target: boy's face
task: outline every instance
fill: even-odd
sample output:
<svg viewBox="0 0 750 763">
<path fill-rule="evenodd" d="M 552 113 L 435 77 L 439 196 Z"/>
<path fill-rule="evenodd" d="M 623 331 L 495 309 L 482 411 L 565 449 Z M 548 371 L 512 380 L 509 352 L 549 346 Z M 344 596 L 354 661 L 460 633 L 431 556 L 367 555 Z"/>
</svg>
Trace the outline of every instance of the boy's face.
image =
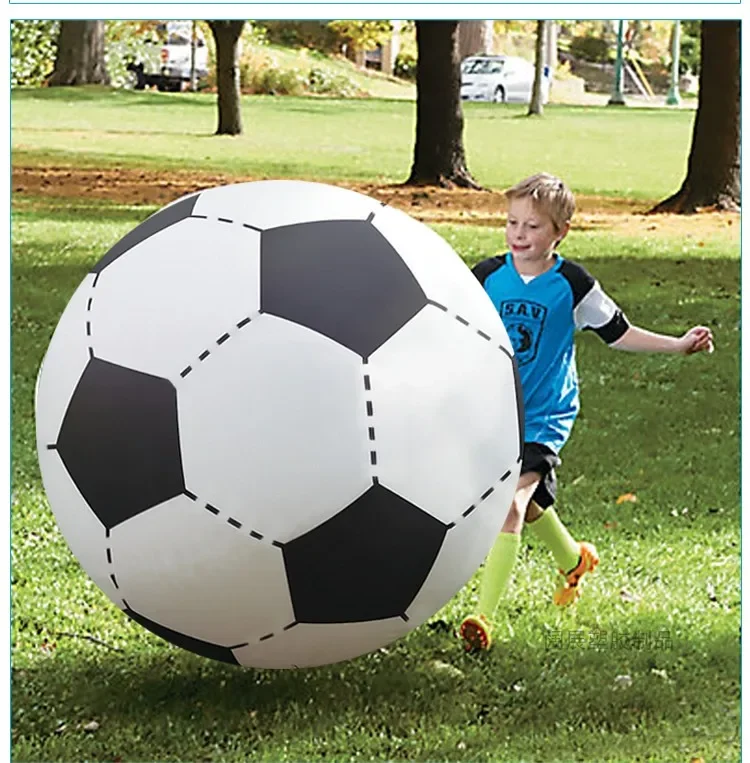
<svg viewBox="0 0 750 763">
<path fill-rule="evenodd" d="M 555 247 L 564 237 L 568 231 L 570 224 L 566 224 L 562 230 L 558 230 L 549 216 L 537 208 L 531 199 L 526 197 L 509 200 L 508 217 L 506 228 L 506 238 L 508 246 L 514 257 L 535 261 L 547 259 L 551 256 Z"/>
</svg>

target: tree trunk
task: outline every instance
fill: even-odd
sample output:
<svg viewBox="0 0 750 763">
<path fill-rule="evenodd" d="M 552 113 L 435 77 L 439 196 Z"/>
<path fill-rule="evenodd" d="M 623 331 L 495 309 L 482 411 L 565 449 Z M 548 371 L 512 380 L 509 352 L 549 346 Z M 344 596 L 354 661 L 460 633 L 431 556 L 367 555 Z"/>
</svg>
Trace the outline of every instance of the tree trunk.
<svg viewBox="0 0 750 763">
<path fill-rule="evenodd" d="M 480 54 L 492 54 L 494 51 L 494 22 L 491 20 L 463 20 L 459 22 L 459 61 L 469 56 Z"/>
<path fill-rule="evenodd" d="M 546 22 L 538 19 L 536 27 L 535 58 L 535 75 L 533 84 L 531 101 L 529 106 L 528 115 L 536 115 L 541 116 L 543 112 L 542 83 L 545 65 L 544 54 L 546 30 Z"/>
<path fill-rule="evenodd" d="M 686 177 L 678 191 L 654 207 L 650 213 L 671 212 L 689 214 L 696 212 L 699 207 L 736 211 L 740 210 L 740 22 L 735 20 L 703 20 L 701 24 L 701 47 L 698 104 L 694 125 Z"/>
<path fill-rule="evenodd" d="M 216 45 L 218 125 L 215 135 L 240 135 L 243 130 L 241 118 L 238 55 L 238 44 L 245 20 L 212 20 L 207 22 L 212 31 Z"/>
<path fill-rule="evenodd" d="M 60 25 L 54 69 L 47 82 L 48 86 L 67 86 L 91 84 L 100 84 L 109 85 L 110 81 L 105 62 L 105 22 L 100 20 L 63 20 Z"/>
<path fill-rule="evenodd" d="M 460 67 L 458 45 L 458 21 L 441 21 L 416 21 L 417 59 L 416 83 L 417 87 L 417 108 L 416 135 L 413 164 L 406 185 L 438 185 L 444 187 L 458 186 L 477 189 L 481 188 L 471 176 L 467 168 L 463 144 L 463 116 L 460 95 Z"/>
</svg>

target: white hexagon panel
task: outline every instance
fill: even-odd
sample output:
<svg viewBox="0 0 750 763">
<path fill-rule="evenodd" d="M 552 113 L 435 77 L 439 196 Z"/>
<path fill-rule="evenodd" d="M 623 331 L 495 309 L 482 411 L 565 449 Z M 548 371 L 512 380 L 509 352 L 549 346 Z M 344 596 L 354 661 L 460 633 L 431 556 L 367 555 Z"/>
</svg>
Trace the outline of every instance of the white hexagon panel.
<svg viewBox="0 0 750 763">
<path fill-rule="evenodd" d="M 39 373 L 36 401 L 38 451 L 45 488 L 59 525 L 76 557 L 106 594 L 134 620 L 174 644 L 209 658 L 258 667 L 304 667 L 354 658 L 404 635 L 440 609 L 480 566 L 506 516 L 519 470 L 522 436 L 520 393 L 508 336 L 482 287 L 449 246 L 429 228 L 360 194 L 320 184 L 291 181 L 268 181 L 209 189 L 169 204 L 124 237 L 92 269 L 62 315 Z"/>
</svg>

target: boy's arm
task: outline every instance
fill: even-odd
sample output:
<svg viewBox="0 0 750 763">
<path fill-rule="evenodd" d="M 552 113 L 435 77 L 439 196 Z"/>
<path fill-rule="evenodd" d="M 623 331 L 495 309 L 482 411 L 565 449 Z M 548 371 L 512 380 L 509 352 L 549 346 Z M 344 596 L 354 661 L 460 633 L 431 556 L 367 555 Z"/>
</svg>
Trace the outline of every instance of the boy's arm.
<svg viewBox="0 0 750 763">
<path fill-rule="evenodd" d="M 627 351 L 640 352 L 682 353 L 687 355 L 702 351 L 713 352 L 713 337 L 710 329 L 703 326 L 694 327 L 680 337 L 670 336 L 656 333 L 631 325 L 623 335 L 609 346 L 618 349 Z"/>
</svg>

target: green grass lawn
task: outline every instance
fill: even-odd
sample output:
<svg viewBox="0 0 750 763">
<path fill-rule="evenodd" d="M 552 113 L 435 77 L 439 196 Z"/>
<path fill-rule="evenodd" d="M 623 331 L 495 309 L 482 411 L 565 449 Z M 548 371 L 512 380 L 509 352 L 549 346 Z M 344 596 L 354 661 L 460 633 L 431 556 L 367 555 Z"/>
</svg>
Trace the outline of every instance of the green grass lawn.
<svg viewBox="0 0 750 763">
<path fill-rule="evenodd" d="M 402 182 L 408 175 L 414 151 L 415 104 L 409 101 L 376 99 L 344 100 L 263 96 L 242 98 L 245 133 L 240 137 L 213 136 L 217 119 L 215 96 L 206 94 L 109 91 L 98 88 L 15 89 L 11 101 L 13 163 L 20 165 L 71 165 L 93 167 L 129 167 L 218 172 L 255 177 Z M 678 188 L 684 177 L 694 115 L 692 111 L 663 109 L 548 106 L 542 119 L 525 117 L 525 105 L 464 104 L 466 149 L 469 168 L 480 183 L 493 188 L 505 188 L 527 175 L 544 169 L 565 178 L 575 192 L 658 201 Z"/>
<path fill-rule="evenodd" d="M 562 252 L 585 263 L 637 324 L 675 334 L 699 322 L 714 328 L 717 352 L 693 357 L 639 356 L 609 350 L 592 334 L 581 335 L 578 354 L 584 407 L 560 467 L 559 513 L 577 536 L 595 542 L 603 560 L 574 611 L 559 612 L 550 604 L 555 570 L 548 552 L 525 535 L 507 611 L 514 636 L 480 658 L 465 655 L 451 632 L 476 599 L 478 575 L 423 627 L 385 649 L 340 665 L 305 670 L 273 671 L 234 668 L 180 651 L 132 623 L 91 583 L 66 547 L 46 502 L 36 461 L 33 410 L 35 376 L 57 320 L 82 277 L 113 243 L 154 210 L 107 204 L 70 205 L 39 199 L 17 201 L 12 220 L 12 444 L 13 758 L 18 761 L 252 760 L 615 761 L 739 760 L 740 622 L 739 537 L 739 255 L 735 240 L 722 231 L 704 241 L 679 237 L 628 238 L 603 230 L 570 233 Z M 332 120 L 315 142 L 363 143 L 358 172 L 379 174 L 379 159 L 397 176 L 409 150 L 399 146 L 395 162 L 376 134 L 372 156 L 365 152 L 365 138 L 342 130 L 369 115 L 374 135 L 384 124 L 409 143 L 411 113 L 395 104 L 247 101 L 247 118 L 256 118 L 266 151 L 257 152 L 252 130 L 242 144 L 224 140 L 227 155 L 206 135 L 214 116 L 207 99 L 187 97 L 184 107 L 166 96 L 117 94 L 90 101 L 57 99 L 50 93 L 16 95 L 14 109 L 16 161 L 137 162 L 180 164 L 181 144 L 207 166 L 261 173 L 283 158 L 288 174 L 352 168 L 346 155 L 297 149 L 289 136 L 274 136 L 272 126 L 300 115 L 299 133 Z M 549 124 L 515 119 L 513 110 L 468 109 L 472 158 L 499 185 L 526 171 L 511 150 L 493 149 L 514 161 L 507 173 L 500 160 L 481 162 L 492 150 L 479 136 L 507 130 L 546 131 L 578 121 L 600 137 L 621 119 L 650 120 L 682 143 L 672 169 L 679 175 L 689 124 L 678 114 L 589 115 L 573 110 L 550 111 Z M 611 193 L 632 186 L 657 197 L 675 184 L 633 160 L 631 169 L 615 174 L 586 162 L 577 168 L 579 184 Z M 442 224 L 436 228 L 470 264 L 502 247 L 501 230 Z M 637 502 L 616 503 L 626 492 L 637 495 Z M 45 125 L 55 112 L 60 135 Z M 628 153 L 618 147 L 616 162 L 626 163 Z M 558 149 L 550 161 L 569 162 Z"/>
</svg>

